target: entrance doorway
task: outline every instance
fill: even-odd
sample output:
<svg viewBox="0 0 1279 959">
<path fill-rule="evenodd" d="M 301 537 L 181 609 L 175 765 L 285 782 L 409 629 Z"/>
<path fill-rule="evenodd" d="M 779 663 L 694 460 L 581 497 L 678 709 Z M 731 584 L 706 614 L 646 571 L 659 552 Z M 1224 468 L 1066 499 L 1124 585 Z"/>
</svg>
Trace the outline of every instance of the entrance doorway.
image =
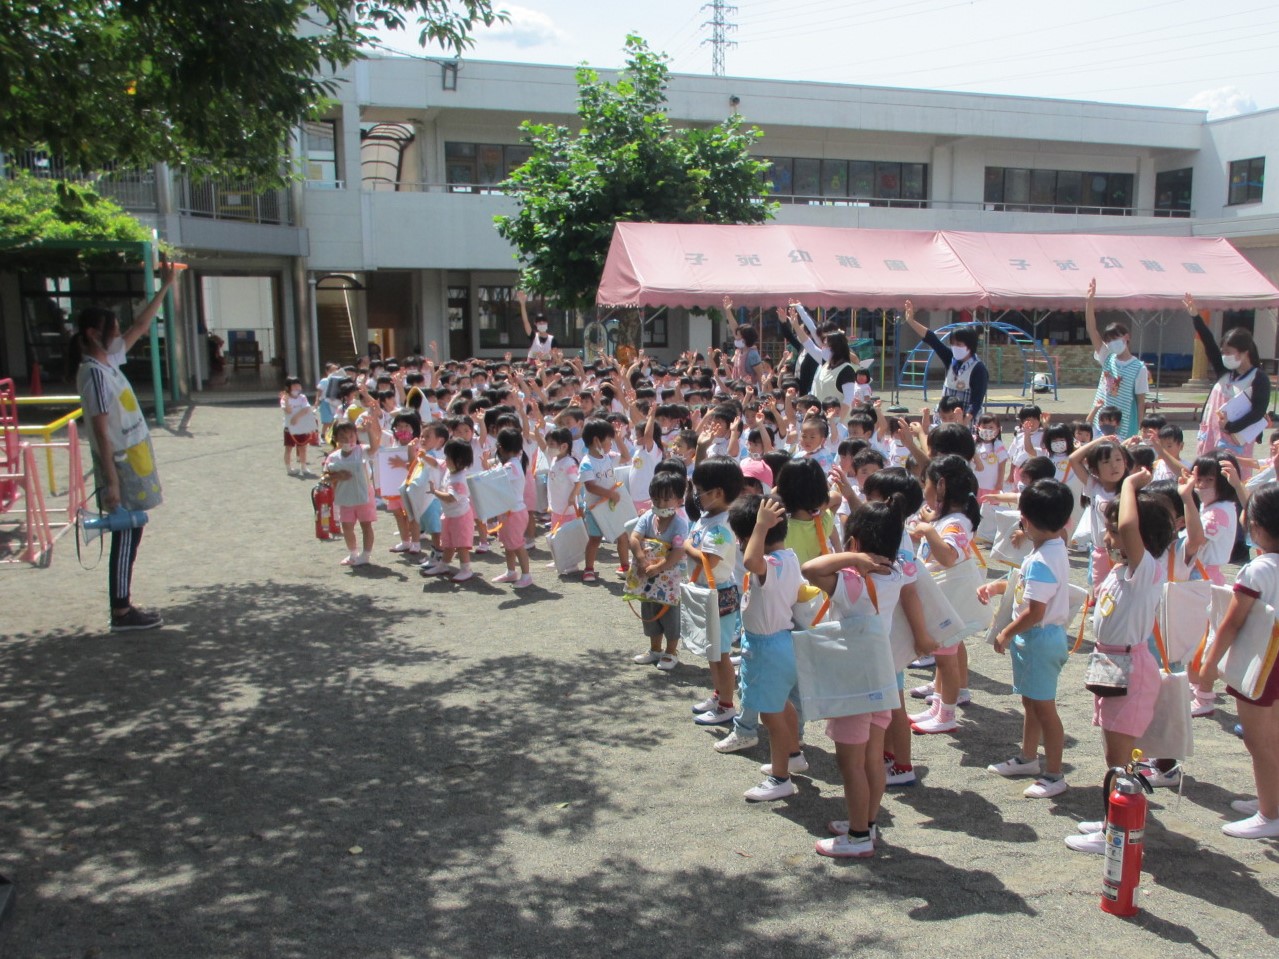
<svg viewBox="0 0 1279 959">
<path fill-rule="evenodd" d="M 464 286 L 449 286 L 447 305 L 449 359 L 458 360 L 468 359 L 472 355 L 470 289 Z"/>
<path fill-rule="evenodd" d="M 226 388 L 248 390 L 272 390 L 280 385 L 286 363 L 285 345 L 281 321 L 278 278 L 274 276 L 233 276 L 201 274 L 198 278 L 199 292 L 200 328 L 204 334 L 205 355 L 199 359 L 208 374 L 207 385 L 212 388 Z"/>
</svg>

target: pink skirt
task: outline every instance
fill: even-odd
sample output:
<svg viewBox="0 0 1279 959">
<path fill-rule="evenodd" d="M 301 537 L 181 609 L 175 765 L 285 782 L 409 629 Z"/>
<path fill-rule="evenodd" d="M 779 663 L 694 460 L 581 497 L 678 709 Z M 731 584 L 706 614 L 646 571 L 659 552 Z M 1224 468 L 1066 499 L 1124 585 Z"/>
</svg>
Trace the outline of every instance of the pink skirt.
<svg viewBox="0 0 1279 959">
<path fill-rule="evenodd" d="M 525 538 L 529 515 L 527 510 L 515 512 L 510 512 L 504 517 L 498 535 L 499 540 L 505 549 L 514 551 L 524 548 Z"/>
<path fill-rule="evenodd" d="M 473 547 L 475 530 L 475 517 L 473 511 L 468 509 L 466 513 L 457 517 L 442 517 L 441 549 L 464 549 L 469 550 Z"/>
<path fill-rule="evenodd" d="M 860 745 L 868 743 L 872 726 L 887 730 L 891 723 L 892 713 L 891 709 L 856 715 L 827 719 L 826 736 L 838 744 L 853 745 Z"/>
<path fill-rule="evenodd" d="M 1161 685 L 1160 670 L 1145 641 L 1131 648 L 1132 664 L 1127 694 L 1121 696 L 1095 697 L 1093 724 L 1107 731 L 1129 736 L 1140 737 L 1146 732 L 1153 716 Z M 1109 653 L 1123 653 L 1125 648 L 1098 644 L 1097 649 Z"/>
</svg>

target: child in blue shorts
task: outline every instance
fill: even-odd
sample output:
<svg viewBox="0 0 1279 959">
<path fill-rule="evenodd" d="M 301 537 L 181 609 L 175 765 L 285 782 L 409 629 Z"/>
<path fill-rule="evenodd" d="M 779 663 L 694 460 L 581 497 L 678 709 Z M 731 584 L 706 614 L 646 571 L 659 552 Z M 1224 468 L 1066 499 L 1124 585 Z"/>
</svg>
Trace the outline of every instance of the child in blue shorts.
<svg viewBox="0 0 1279 959">
<path fill-rule="evenodd" d="M 787 521 L 785 507 L 777 500 L 756 495 L 741 496 L 729 510 L 729 523 L 739 542 L 745 542 L 744 561 L 746 576 L 741 615 L 744 630 L 739 681 L 742 709 L 758 711 L 770 737 L 770 763 L 761 768 L 768 778 L 745 793 L 747 801 L 758 802 L 787 798 L 798 791 L 790 775 L 808 768 L 800 748 L 799 717 L 792 700 L 797 693 L 797 669 L 791 635 L 792 608 L 804 583 L 798 558 L 793 550 L 786 549 Z"/>
<path fill-rule="evenodd" d="M 1058 679 L 1069 653 L 1065 627 L 1069 619 L 1069 562 L 1065 539 L 1073 507 L 1073 493 L 1064 483 L 1041 478 L 1020 493 L 1021 526 L 1034 549 L 1022 562 L 1011 622 L 996 636 L 995 650 L 1002 655 L 1011 649 L 1014 691 L 1021 694 L 1024 712 L 1022 751 L 1006 761 L 988 766 L 988 770 L 1006 777 L 1037 776 L 1023 794 L 1029 798 L 1047 798 L 1061 794 L 1068 788 L 1061 769 L 1065 734 L 1055 703 Z M 979 594 L 985 601 L 1004 590 L 1005 583 L 980 586 Z M 1042 737 L 1045 755 L 1042 766 L 1037 752 Z"/>
</svg>

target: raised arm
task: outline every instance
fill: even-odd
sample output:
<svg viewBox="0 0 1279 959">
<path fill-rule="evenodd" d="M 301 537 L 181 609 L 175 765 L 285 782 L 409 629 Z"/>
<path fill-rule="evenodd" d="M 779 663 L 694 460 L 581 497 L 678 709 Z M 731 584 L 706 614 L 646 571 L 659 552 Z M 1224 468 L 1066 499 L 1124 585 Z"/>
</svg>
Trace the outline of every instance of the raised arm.
<svg viewBox="0 0 1279 959">
<path fill-rule="evenodd" d="M 1146 554 L 1145 548 L 1141 535 L 1137 497 L 1138 491 L 1150 482 L 1151 475 L 1148 470 L 1138 469 L 1128 475 L 1123 481 L 1120 493 L 1118 524 L 1118 534 L 1128 561 L 1130 572 L 1138 566 Z"/>
<path fill-rule="evenodd" d="M 126 352 L 132 349 L 139 339 L 149 332 L 152 323 L 162 307 L 165 298 L 176 278 L 178 271 L 170 264 L 166 264 L 161 267 L 162 282 L 159 289 L 134 319 L 128 330 L 122 332 Z"/>
<path fill-rule="evenodd" d="M 1213 335 L 1211 330 L 1202 318 L 1196 305 L 1193 295 L 1187 291 L 1183 299 L 1183 304 L 1192 317 L 1193 327 L 1204 348 L 1208 360 L 1218 377 L 1224 375 L 1228 372 L 1222 360 L 1220 348 Z"/>
<path fill-rule="evenodd" d="M 521 289 L 517 289 L 515 293 L 515 297 L 518 302 L 523 326 L 529 339 L 532 340 L 533 336 L 533 329 L 528 316 L 527 309 L 527 295 L 525 291 Z"/>
<path fill-rule="evenodd" d="M 1097 326 L 1095 311 L 1096 279 L 1091 278 L 1085 298 L 1085 324 L 1088 336 L 1095 352 L 1099 353 L 1103 350 L 1104 344 Z"/>
</svg>

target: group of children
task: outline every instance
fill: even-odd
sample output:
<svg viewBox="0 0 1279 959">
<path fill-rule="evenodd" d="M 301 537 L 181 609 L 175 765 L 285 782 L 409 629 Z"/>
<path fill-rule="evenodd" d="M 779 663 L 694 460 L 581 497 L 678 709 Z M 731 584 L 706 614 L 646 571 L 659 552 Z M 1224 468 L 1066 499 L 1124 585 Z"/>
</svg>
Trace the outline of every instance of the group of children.
<svg viewBox="0 0 1279 959">
<path fill-rule="evenodd" d="M 1251 541 L 1262 554 L 1241 572 L 1231 613 L 1192 673 L 1198 715 L 1212 710 L 1216 665 L 1231 637 L 1228 627 L 1256 598 L 1279 607 L 1279 485 L 1245 485 L 1250 465 L 1223 451 L 1182 466 L 1180 430 L 1150 417 L 1135 444 L 1115 439 L 1119 410 L 1096 408 L 1088 423 L 1057 424 L 1033 405 L 1021 410 L 1014 439 L 1005 446 L 998 417 L 982 414 L 970 427 L 957 403 L 944 401 L 916 423 L 885 415 L 875 401 L 847 405 L 842 397 L 801 396 L 787 371 L 751 368 L 751 380 L 730 378 L 734 369 L 690 355 L 664 369 L 642 354 L 628 368 L 567 362 L 436 364 L 412 358 L 403 370 L 369 370 L 361 380 L 334 370 L 317 397 L 335 450 L 326 461 L 352 566 L 370 562 L 378 498 L 395 515 L 400 539 L 390 550 L 421 565 L 423 575 L 471 579 L 471 557 L 498 537 L 507 566 L 494 580 L 522 588 L 532 585 L 529 556 L 544 528 L 554 531 L 580 518 L 587 528 L 580 581 L 594 584 L 604 536 L 590 508 L 629 495 L 639 519 L 614 541 L 619 573 L 646 596 L 638 609 L 648 647 L 633 659 L 669 672 L 681 664 L 681 583 L 714 583 L 721 639 L 708 652 L 712 690 L 692 708 L 697 725 L 732 727 L 714 748 L 728 753 L 756 746 L 761 722 L 769 733 L 770 759 L 747 801 L 773 801 L 796 793 L 795 775 L 807 769 L 793 635 L 801 610 L 824 605 L 838 622 L 859 622 L 871 642 L 889 642 L 884 625 L 901 615 L 909 625 L 920 667 L 932 660 L 935 682 L 911 691 L 927 708 L 908 714 L 903 673 L 891 708 L 827 719 L 845 787 L 848 820 L 833 821 L 817 852 L 831 857 L 873 856 L 878 807 L 886 787 L 915 785 L 911 736 L 959 732 L 958 708 L 971 700 L 965 642 L 935 643 L 921 600 L 920 576 L 942 579 L 985 562 L 976 543 L 984 508 L 1016 507 L 1025 557 L 1016 577 L 984 581 L 977 595 L 993 605 L 1003 589 L 1014 588 L 1011 621 L 993 638 L 996 651 L 1008 654 L 1024 711 L 1021 752 L 987 768 L 998 775 L 1033 777 L 1026 796 L 1047 799 L 1067 789 L 1061 766 L 1064 732 L 1054 701 L 1068 651 L 1070 548 L 1089 548 L 1093 633 L 1099 649 L 1131 651 L 1128 695 L 1098 699 L 1094 721 L 1103 731 L 1106 766 L 1123 765 L 1151 721 L 1160 678 L 1152 637 L 1160 583 L 1201 575 L 1219 584 L 1234 547 L 1239 505 L 1247 502 Z M 1257 701 L 1239 703 L 1245 739 L 1254 758 L 1258 798 L 1251 818 L 1224 828 L 1230 836 L 1279 836 L 1279 675 Z M 497 469 L 518 505 L 499 516 L 476 517 L 467 478 Z M 406 474 L 394 489 L 381 488 L 368 465 L 387 448 Z M 1103 824 L 1089 823 L 1071 847 L 1101 853 Z M 1154 784 L 1175 785 L 1181 773 L 1174 760 L 1145 770 Z"/>
</svg>

